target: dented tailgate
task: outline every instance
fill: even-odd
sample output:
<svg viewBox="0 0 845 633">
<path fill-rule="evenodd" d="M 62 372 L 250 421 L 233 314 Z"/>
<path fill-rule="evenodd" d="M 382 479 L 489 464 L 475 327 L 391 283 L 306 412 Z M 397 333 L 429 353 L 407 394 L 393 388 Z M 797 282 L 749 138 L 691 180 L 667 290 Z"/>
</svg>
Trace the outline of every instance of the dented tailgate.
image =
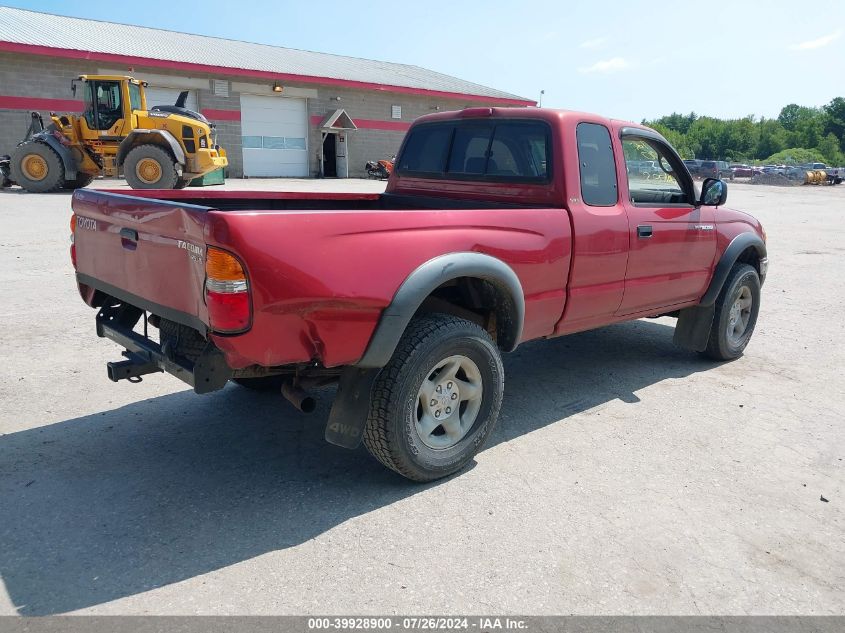
<svg viewBox="0 0 845 633">
<path fill-rule="evenodd" d="M 208 324 L 208 312 L 204 301 L 205 249 L 204 231 L 208 208 L 174 202 L 80 189 L 73 195 L 73 208 L 75 216 L 74 242 L 76 254 L 77 279 L 80 283 L 163 316 L 195 327 Z"/>
</svg>

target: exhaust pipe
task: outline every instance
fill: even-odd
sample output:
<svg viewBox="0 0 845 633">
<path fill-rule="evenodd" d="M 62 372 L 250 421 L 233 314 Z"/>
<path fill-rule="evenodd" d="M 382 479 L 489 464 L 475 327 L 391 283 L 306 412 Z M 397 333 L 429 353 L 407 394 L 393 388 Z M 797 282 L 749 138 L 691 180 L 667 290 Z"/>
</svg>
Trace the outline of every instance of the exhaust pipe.
<svg viewBox="0 0 845 633">
<path fill-rule="evenodd" d="M 281 393 L 291 404 L 303 413 L 311 413 L 315 411 L 317 404 L 316 399 L 308 394 L 298 387 L 294 386 L 292 382 L 284 382 L 281 387 Z"/>
</svg>

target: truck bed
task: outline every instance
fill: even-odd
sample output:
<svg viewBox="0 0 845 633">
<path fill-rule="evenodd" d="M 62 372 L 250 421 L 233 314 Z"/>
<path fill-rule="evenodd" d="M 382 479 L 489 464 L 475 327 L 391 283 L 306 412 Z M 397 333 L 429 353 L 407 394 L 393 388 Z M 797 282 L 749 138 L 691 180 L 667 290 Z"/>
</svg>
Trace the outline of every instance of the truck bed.
<svg viewBox="0 0 845 633">
<path fill-rule="evenodd" d="M 137 195 L 86 189 L 75 192 L 72 205 L 77 218 L 75 237 L 77 278 L 84 301 L 94 306 L 110 297 L 202 332 L 227 354 L 227 363 L 235 369 L 251 365 L 271 366 L 317 360 L 328 367 L 349 364 L 360 359 L 381 314 L 407 276 L 424 262 L 444 253 L 482 252 L 507 261 L 522 281 L 529 325 L 523 333 L 525 340 L 551 333 L 563 310 L 571 249 L 571 224 L 565 209 L 508 203 L 403 194 L 182 191 L 138 191 Z M 250 330 L 233 336 L 211 332 L 205 296 L 205 254 L 209 247 L 221 248 L 242 260 L 249 279 L 252 316 Z"/>
<path fill-rule="evenodd" d="M 377 210 L 426 209 L 536 208 L 544 205 L 458 197 L 389 193 L 309 192 L 247 191 L 199 190 L 137 190 L 128 195 L 123 190 L 97 190 L 114 195 L 181 203 L 194 206 L 223 211 L 250 210 L 334 210 L 341 209 L 354 210 L 358 209 Z"/>
</svg>

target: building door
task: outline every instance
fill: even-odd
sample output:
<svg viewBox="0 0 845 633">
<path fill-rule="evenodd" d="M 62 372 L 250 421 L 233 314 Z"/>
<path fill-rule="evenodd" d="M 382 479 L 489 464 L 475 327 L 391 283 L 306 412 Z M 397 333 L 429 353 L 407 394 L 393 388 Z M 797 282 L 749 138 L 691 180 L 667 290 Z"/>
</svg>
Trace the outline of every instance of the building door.
<svg viewBox="0 0 845 633">
<path fill-rule="evenodd" d="M 337 134 L 331 133 L 327 133 L 323 142 L 323 177 L 337 177 L 337 161 L 336 146 Z"/>
<path fill-rule="evenodd" d="M 241 94 L 241 117 L 243 152 L 243 174 L 248 177 L 308 177 L 308 158 L 307 145 L 308 125 L 306 103 L 305 99 L 274 96 L 262 96 Z"/>
<path fill-rule="evenodd" d="M 348 135 L 342 132 L 337 134 L 336 145 L 336 175 L 341 178 L 348 178 Z"/>
<path fill-rule="evenodd" d="M 175 105 L 180 94 L 183 90 L 176 88 L 168 88 L 148 86 L 145 91 L 148 109 L 158 105 Z M 198 111 L 197 95 L 195 90 L 188 90 L 188 97 L 185 106 L 188 110 Z"/>
</svg>

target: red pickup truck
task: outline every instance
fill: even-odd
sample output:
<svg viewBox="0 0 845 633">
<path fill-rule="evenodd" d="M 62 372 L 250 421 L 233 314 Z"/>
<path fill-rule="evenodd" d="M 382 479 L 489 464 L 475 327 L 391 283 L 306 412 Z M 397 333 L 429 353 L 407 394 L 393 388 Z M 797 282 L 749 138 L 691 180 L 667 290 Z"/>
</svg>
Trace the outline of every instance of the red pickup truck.
<svg viewBox="0 0 845 633">
<path fill-rule="evenodd" d="M 122 345 L 124 360 L 107 364 L 113 381 L 166 371 L 205 394 L 233 381 L 247 387 L 277 389 L 302 410 L 314 409 L 308 390 L 334 382 L 339 384 L 326 427 L 326 440 L 349 448 L 363 443 L 382 464 L 413 480 L 432 480 L 457 471 L 481 448 L 497 421 L 504 389 L 502 354 L 529 340 L 559 336 L 626 320 L 663 315 L 677 317 L 675 343 L 723 361 L 741 355 L 755 327 L 768 260 L 763 228 L 754 217 L 724 207 L 728 186 L 717 178 L 703 181 L 700 194 L 682 160 L 663 137 L 646 127 L 581 113 L 540 109 L 477 108 L 423 116 L 408 130 L 385 194 L 329 194 L 180 191 L 138 191 L 129 196 L 81 188 L 74 194 L 71 254 L 82 299 L 97 310 L 96 333 Z M 646 178 L 626 164 L 655 159 L 661 171 Z"/>
</svg>

